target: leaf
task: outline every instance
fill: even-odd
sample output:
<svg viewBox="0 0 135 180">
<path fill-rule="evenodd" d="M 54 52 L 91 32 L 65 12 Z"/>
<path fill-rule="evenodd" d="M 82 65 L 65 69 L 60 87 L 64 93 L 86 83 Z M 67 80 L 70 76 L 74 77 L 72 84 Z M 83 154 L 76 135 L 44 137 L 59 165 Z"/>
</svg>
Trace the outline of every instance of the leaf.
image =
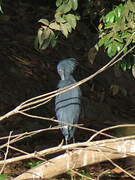
<svg viewBox="0 0 135 180">
<path fill-rule="evenodd" d="M 98 45 L 100 48 L 105 42 L 105 38 L 103 38 L 99 40 Z"/>
<path fill-rule="evenodd" d="M 105 18 L 106 23 L 112 24 L 114 22 L 115 16 L 114 12 L 112 11 L 106 15 Z"/>
<path fill-rule="evenodd" d="M 59 7 L 62 3 L 63 0 L 56 0 L 56 6 Z"/>
<path fill-rule="evenodd" d="M 65 0 L 61 6 L 58 7 L 60 8 L 57 8 L 56 12 L 62 12 L 60 13 L 64 14 L 70 11 L 72 7 L 71 2 L 72 1 L 68 1 L 68 3 L 66 3 Z"/>
<path fill-rule="evenodd" d="M 121 43 L 116 41 L 113 41 L 113 44 L 116 48 L 118 53 L 123 47 L 125 45 Z"/>
<path fill-rule="evenodd" d="M 114 11 L 117 17 L 120 18 L 122 14 L 122 12 L 125 8 L 121 3 L 119 6 L 114 9 Z"/>
<path fill-rule="evenodd" d="M 65 18 L 69 24 L 70 24 L 73 29 L 75 29 L 76 25 L 76 20 L 75 15 L 71 14 L 67 14 L 66 16 L 65 14 Z"/>
<path fill-rule="evenodd" d="M 49 25 L 49 21 L 46 19 L 41 19 L 37 22 L 42 23 L 48 26 Z"/>
<path fill-rule="evenodd" d="M 120 68 L 124 71 L 128 70 L 127 69 L 126 64 L 125 62 L 121 62 L 120 64 Z"/>
<path fill-rule="evenodd" d="M 52 48 L 54 48 L 56 46 L 57 42 L 56 38 L 54 39 L 52 39 L 50 43 L 51 43 Z"/>
<path fill-rule="evenodd" d="M 47 29 L 44 29 L 42 35 L 41 34 L 41 39 L 44 40 L 49 38 L 50 34 L 51 33 L 49 28 L 45 28 Z"/>
<path fill-rule="evenodd" d="M 126 64 L 127 68 L 127 70 L 130 70 L 131 68 L 132 67 L 130 62 L 127 62 L 127 66 Z"/>
<path fill-rule="evenodd" d="M 97 43 L 95 46 L 94 46 L 97 51 L 99 51 L 99 47 Z"/>
<path fill-rule="evenodd" d="M 80 20 L 80 16 L 79 15 L 75 15 L 76 20 Z"/>
<path fill-rule="evenodd" d="M 69 23 L 65 23 L 65 27 L 66 26 L 69 33 L 73 32 L 72 31 L 72 28 L 70 24 Z"/>
<path fill-rule="evenodd" d="M 2 8 L 0 4 L 0 11 L 3 15 L 4 14 Z"/>
<path fill-rule="evenodd" d="M 111 33 L 107 34 L 103 37 L 104 41 L 104 46 L 107 47 L 108 47 L 111 42 L 111 40 L 114 34 L 113 32 L 109 32 Z"/>
<path fill-rule="evenodd" d="M 56 22 L 52 23 L 49 25 L 50 28 L 56 30 L 60 30 L 60 25 Z"/>
<path fill-rule="evenodd" d="M 44 50 L 48 47 L 50 43 L 50 39 L 49 38 L 45 40 L 44 40 L 41 47 L 38 49 Z"/>
<path fill-rule="evenodd" d="M 66 25 L 61 23 L 60 25 L 61 27 L 62 32 L 67 39 L 68 36 L 68 30 Z"/>
<path fill-rule="evenodd" d="M 117 52 L 117 48 L 115 47 L 113 43 L 109 44 L 109 46 L 107 50 L 107 53 L 109 57 L 113 57 L 116 53 Z"/>
<path fill-rule="evenodd" d="M 128 0 L 127 3 L 127 8 L 131 10 L 129 11 L 131 11 L 135 12 L 135 2 L 133 0 L 133 2 L 130 0 Z"/>
<path fill-rule="evenodd" d="M 118 40 L 117 41 L 122 43 L 123 41 L 123 39 L 118 35 L 117 35 L 113 37 L 114 40 Z"/>
<path fill-rule="evenodd" d="M 39 44 L 38 37 L 37 35 L 34 42 L 34 46 L 36 50 L 39 50 Z"/>
<path fill-rule="evenodd" d="M 132 67 L 132 74 L 135 79 L 135 63 Z"/>
<path fill-rule="evenodd" d="M 61 17 L 61 13 L 58 12 L 55 14 L 55 18 L 58 23 L 62 23 L 66 22 L 64 18 Z"/>
<path fill-rule="evenodd" d="M 39 28 L 37 37 L 38 37 L 39 46 L 39 50 L 42 45 L 44 40 L 43 38 L 42 40 L 42 34 L 44 30 L 43 28 Z"/>
<path fill-rule="evenodd" d="M 123 40 L 125 38 L 130 38 L 128 37 L 132 34 L 128 32 L 124 32 L 122 35 Z"/>
<path fill-rule="evenodd" d="M 6 180 L 8 177 L 8 175 L 4 174 L 0 174 L 0 180 Z"/>
<path fill-rule="evenodd" d="M 72 9 L 75 10 L 78 8 L 78 0 L 70 0 L 72 4 Z"/>
<path fill-rule="evenodd" d="M 133 39 L 132 43 L 135 43 L 135 33 L 132 38 Z"/>
</svg>

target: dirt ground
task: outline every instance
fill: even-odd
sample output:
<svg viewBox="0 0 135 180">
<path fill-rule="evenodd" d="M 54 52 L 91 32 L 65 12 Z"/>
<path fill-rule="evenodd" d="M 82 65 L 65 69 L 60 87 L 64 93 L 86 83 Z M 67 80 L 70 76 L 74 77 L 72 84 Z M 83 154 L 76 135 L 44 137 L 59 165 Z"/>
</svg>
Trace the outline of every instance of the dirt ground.
<svg viewBox="0 0 135 180">
<path fill-rule="evenodd" d="M 78 81 L 89 76 L 109 61 L 103 49 L 97 53 L 95 59 L 91 49 L 97 41 L 98 36 L 96 32 L 91 31 L 91 28 L 85 22 L 81 21 L 79 23 L 76 30 L 66 39 L 61 36 L 58 45 L 53 49 L 49 48 L 42 52 L 39 52 L 34 49 L 34 41 L 39 25 L 37 22 L 40 18 L 50 18 L 53 14 L 50 8 L 41 3 L 37 4 L 34 0 L 33 6 L 29 3 L 19 1 L 15 0 L 14 2 L 8 1 L 4 6 L 4 14 L 0 18 L 0 36 L 1 40 L 0 47 L 0 114 L 1 116 L 10 111 L 24 101 L 30 98 L 52 91 L 56 89 L 59 77 L 56 71 L 56 65 L 61 60 L 70 57 L 74 57 L 80 62 L 74 75 Z M 82 111 L 80 119 L 80 123 L 87 127 L 98 130 L 110 126 L 121 124 L 134 123 L 135 119 L 135 80 L 130 71 L 123 72 L 113 67 L 99 75 L 89 82 L 86 83 L 81 86 L 83 96 L 82 99 Z M 1 122 L 0 127 L 0 136 L 7 136 L 11 130 L 13 134 L 40 129 L 55 125 L 55 123 L 26 117 L 19 115 L 15 115 Z M 52 147 L 59 144 L 63 138 L 60 131 L 42 133 L 19 143 L 13 144 L 17 147 L 28 152 L 36 151 L 45 148 Z M 29 112 L 33 114 L 48 117 L 55 117 L 54 106 L 54 99 L 46 105 Z M 4 172 L 14 177 L 28 168 L 23 162 L 19 162 L 12 165 L 7 165 Z M 91 133 L 77 129 L 76 134 L 76 141 L 85 141 L 90 137 Z M 127 129 L 111 132 L 114 135 L 118 137 L 135 133 L 135 129 L 127 128 Z M 98 171 L 104 169 L 104 164 L 99 166 Z M 9 157 L 13 157 L 14 151 L 9 152 Z M 108 163 L 106 167 L 112 167 Z M 94 64 L 91 63 L 94 58 Z M 4 150 L 0 153 L 3 155 Z M 91 167 L 92 172 L 93 167 Z"/>
</svg>

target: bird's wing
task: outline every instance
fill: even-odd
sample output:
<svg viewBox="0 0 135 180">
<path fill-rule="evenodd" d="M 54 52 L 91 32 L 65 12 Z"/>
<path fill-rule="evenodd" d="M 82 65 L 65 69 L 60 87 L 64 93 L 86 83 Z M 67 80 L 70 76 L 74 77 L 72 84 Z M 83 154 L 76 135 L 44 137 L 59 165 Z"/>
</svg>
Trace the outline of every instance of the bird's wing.
<svg viewBox="0 0 135 180">
<path fill-rule="evenodd" d="M 80 104 L 81 92 L 79 87 L 77 87 L 75 88 L 70 90 L 57 96 L 55 102 L 55 109 L 57 117 L 57 119 L 61 121 L 62 122 L 64 122 L 72 124 L 77 123 L 79 118 L 80 112 Z"/>
</svg>

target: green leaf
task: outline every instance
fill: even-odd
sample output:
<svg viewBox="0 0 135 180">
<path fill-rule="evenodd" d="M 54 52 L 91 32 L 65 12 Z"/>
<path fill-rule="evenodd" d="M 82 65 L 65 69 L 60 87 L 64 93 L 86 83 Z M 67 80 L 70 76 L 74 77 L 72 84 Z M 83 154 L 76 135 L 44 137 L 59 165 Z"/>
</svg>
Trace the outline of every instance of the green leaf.
<svg viewBox="0 0 135 180">
<path fill-rule="evenodd" d="M 72 4 L 72 9 L 75 10 L 78 8 L 78 0 L 70 0 Z"/>
<path fill-rule="evenodd" d="M 39 50 L 42 45 L 44 40 L 42 37 L 42 34 L 44 30 L 43 28 L 39 28 L 37 37 L 38 37 L 39 46 Z"/>
<path fill-rule="evenodd" d="M 130 38 L 128 37 L 132 34 L 128 32 L 124 32 L 122 35 L 123 40 L 125 38 Z"/>
<path fill-rule="evenodd" d="M 43 31 L 43 33 L 41 35 L 41 39 L 44 40 L 49 38 L 51 32 L 49 28 L 45 28 Z"/>
<path fill-rule="evenodd" d="M 104 43 L 105 47 L 108 47 L 111 42 L 111 40 L 114 34 L 115 33 L 111 32 L 110 33 L 105 35 L 104 37 L 105 39 L 104 38 Z"/>
<path fill-rule="evenodd" d="M 72 31 L 72 28 L 70 24 L 69 23 L 65 23 L 65 27 L 66 26 L 69 33 L 73 32 Z"/>
<path fill-rule="evenodd" d="M 126 64 L 125 62 L 121 62 L 120 64 L 120 68 L 124 71 L 128 70 L 127 69 Z"/>
<path fill-rule="evenodd" d="M 52 39 L 50 43 L 51 43 L 52 48 L 54 48 L 56 46 L 57 42 L 56 38 L 54 39 Z"/>
<path fill-rule="evenodd" d="M 58 12 L 55 14 L 55 18 L 58 23 L 62 23 L 66 22 L 64 18 L 61 17 L 61 13 L 59 12 Z"/>
<path fill-rule="evenodd" d="M 39 45 L 38 36 L 36 36 L 34 43 L 34 48 L 37 50 L 39 50 Z"/>
<path fill-rule="evenodd" d="M 95 46 L 94 46 L 97 51 L 99 51 L 99 47 L 97 43 Z"/>
<path fill-rule="evenodd" d="M 118 35 L 117 35 L 113 37 L 114 40 L 118 40 L 117 41 L 122 43 L 123 41 L 123 39 Z"/>
<path fill-rule="evenodd" d="M 39 161 L 41 160 L 33 162 L 28 162 L 27 165 L 28 167 L 32 168 L 44 162 L 45 161 Z"/>
<path fill-rule="evenodd" d="M 116 41 L 113 42 L 113 43 L 117 50 L 118 53 L 123 47 L 125 45 Z"/>
<path fill-rule="evenodd" d="M 58 7 L 60 8 L 57 8 L 56 12 L 62 12 L 60 13 L 64 14 L 70 11 L 72 7 L 71 1 L 68 1 L 68 3 L 66 3 L 65 0 L 61 6 Z"/>
<path fill-rule="evenodd" d="M 135 33 L 132 38 L 132 43 L 135 43 Z"/>
<path fill-rule="evenodd" d="M 114 21 L 115 17 L 115 13 L 112 11 L 106 15 L 105 18 L 106 23 L 109 24 L 107 23 L 112 24 Z"/>
<path fill-rule="evenodd" d="M 40 48 L 40 49 L 45 50 L 49 45 L 52 39 L 55 38 L 55 35 L 53 31 L 51 29 L 50 32 L 50 37 L 49 35 L 48 39 L 45 39 L 41 47 Z"/>
<path fill-rule="evenodd" d="M 100 48 L 105 42 L 105 38 L 103 38 L 99 40 L 98 45 Z"/>
<path fill-rule="evenodd" d="M 56 22 L 52 23 L 49 25 L 50 28 L 56 30 L 60 30 L 60 25 Z"/>
<path fill-rule="evenodd" d="M 116 17 L 120 18 L 122 14 L 122 12 L 125 8 L 121 3 L 119 6 L 114 9 L 114 11 L 116 15 Z"/>
<path fill-rule="evenodd" d="M 62 32 L 67 39 L 68 36 L 68 30 L 66 25 L 61 23 L 60 25 L 61 27 Z"/>
<path fill-rule="evenodd" d="M 117 52 L 117 48 L 115 47 L 113 43 L 111 44 L 109 44 L 109 46 L 107 50 L 107 53 L 109 57 L 113 57 L 116 53 Z"/>
<path fill-rule="evenodd" d="M 49 25 L 49 21 L 46 19 L 41 19 L 37 22 L 45 24 L 47 27 Z"/>
<path fill-rule="evenodd" d="M 56 0 L 56 6 L 58 7 L 62 4 L 63 0 Z"/>
<path fill-rule="evenodd" d="M 131 63 L 128 62 L 127 65 L 127 70 L 130 70 L 132 68 Z"/>
<path fill-rule="evenodd" d="M 4 174 L 0 174 L 0 180 L 6 180 L 8 177 L 8 175 Z"/>
<path fill-rule="evenodd" d="M 76 20 L 80 20 L 80 16 L 79 15 L 75 15 Z"/>
<path fill-rule="evenodd" d="M 76 20 L 75 15 L 71 14 L 67 14 L 66 16 L 65 14 L 65 18 L 69 24 L 70 24 L 73 29 L 75 29 L 76 25 Z"/>
</svg>

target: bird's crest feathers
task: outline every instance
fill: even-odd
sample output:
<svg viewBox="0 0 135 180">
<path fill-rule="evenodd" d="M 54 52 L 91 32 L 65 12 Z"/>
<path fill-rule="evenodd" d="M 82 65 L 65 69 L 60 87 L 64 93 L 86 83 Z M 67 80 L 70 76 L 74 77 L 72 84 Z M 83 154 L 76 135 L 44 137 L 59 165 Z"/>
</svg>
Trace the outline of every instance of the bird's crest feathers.
<svg viewBox="0 0 135 180">
<path fill-rule="evenodd" d="M 59 62 L 57 66 L 57 70 L 61 69 L 67 72 L 72 73 L 73 73 L 73 72 L 75 69 L 78 63 L 77 63 L 76 59 L 72 58 L 67 58 L 69 59 L 65 59 Z"/>
</svg>

